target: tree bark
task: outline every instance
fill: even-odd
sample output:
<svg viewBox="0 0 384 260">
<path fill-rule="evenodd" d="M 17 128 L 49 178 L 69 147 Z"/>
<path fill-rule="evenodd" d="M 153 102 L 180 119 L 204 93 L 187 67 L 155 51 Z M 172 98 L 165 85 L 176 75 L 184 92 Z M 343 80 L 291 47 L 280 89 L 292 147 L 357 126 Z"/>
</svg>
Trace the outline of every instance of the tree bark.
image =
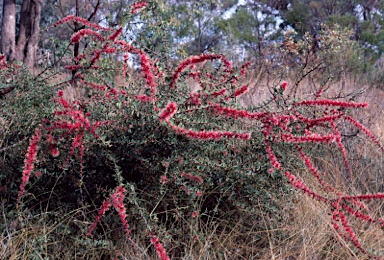
<svg viewBox="0 0 384 260">
<path fill-rule="evenodd" d="M 15 55 L 15 51 L 16 17 L 16 0 L 3 0 L 3 15 L 2 20 L 1 43 L 1 52 L 5 55 L 7 60 L 10 61 L 14 60 Z"/>
<path fill-rule="evenodd" d="M 43 0 L 24 0 L 22 6 L 20 17 L 20 23 L 19 34 L 17 42 L 16 49 L 15 59 L 21 62 L 23 62 L 28 69 L 32 69 L 35 62 L 36 52 L 38 45 L 38 41 L 40 26 L 41 12 Z"/>
</svg>

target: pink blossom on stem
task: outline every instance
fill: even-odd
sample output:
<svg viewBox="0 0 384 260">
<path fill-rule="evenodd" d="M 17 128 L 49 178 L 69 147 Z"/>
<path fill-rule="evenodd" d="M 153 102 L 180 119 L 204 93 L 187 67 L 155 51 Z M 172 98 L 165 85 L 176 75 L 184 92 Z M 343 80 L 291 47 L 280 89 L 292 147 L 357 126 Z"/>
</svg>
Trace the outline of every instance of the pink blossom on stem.
<svg viewBox="0 0 384 260">
<path fill-rule="evenodd" d="M 83 137 L 83 133 L 82 132 L 78 134 L 77 134 L 73 141 L 71 145 L 71 148 L 67 156 L 65 163 L 65 165 L 68 165 L 69 163 L 70 158 L 72 157 L 76 149 L 82 145 L 83 145 L 83 140 L 82 142 Z"/>
<path fill-rule="evenodd" d="M 308 156 L 307 157 L 299 146 L 296 146 L 297 150 L 299 153 L 303 161 L 307 167 L 311 172 L 313 176 L 317 177 L 316 178 L 323 188 L 325 188 L 326 187 L 320 175 L 315 167 L 312 163 Z"/>
<path fill-rule="evenodd" d="M 366 128 L 360 123 L 353 118 L 347 115 L 345 117 L 346 121 L 347 120 L 363 131 L 369 138 L 371 138 L 374 143 L 383 151 L 384 151 L 384 147 L 383 146 L 377 138 Z"/>
<path fill-rule="evenodd" d="M 201 94 L 197 92 L 195 92 L 190 94 L 190 98 L 188 99 L 188 103 L 195 106 L 201 106 L 202 103 L 201 98 Z"/>
<path fill-rule="evenodd" d="M 55 145 L 53 148 L 52 146 L 51 153 L 53 157 L 58 157 L 60 153 L 57 147 Z"/>
<path fill-rule="evenodd" d="M 84 66 L 82 65 L 65 65 L 64 68 L 68 70 L 78 70 L 82 68 L 84 68 Z"/>
<path fill-rule="evenodd" d="M 167 121 L 174 116 L 177 111 L 177 104 L 174 102 L 170 102 L 164 109 L 160 111 L 159 115 L 159 119 L 162 121 Z"/>
<path fill-rule="evenodd" d="M 369 105 L 366 103 L 346 102 L 333 100 L 325 99 L 321 100 L 305 100 L 295 103 L 296 106 L 335 106 L 349 108 L 353 108 L 366 107 Z"/>
<path fill-rule="evenodd" d="M 258 119 L 259 119 L 265 116 L 267 114 L 263 112 L 250 112 L 246 110 L 240 110 L 238 109 L 221 106 L 220 104 L 214 103 L 216 104 L 212 104 L 211 107 L 215 112 L 228 117 L 239 118 Z"/>
<path fill-rule="evenodd" d="M 281 84 L 281 88 L 284 90 L 286 90 L 288 86 L 288 83 L 285 81 L 284 80 Z"/>
<path fill-rule="evenodd" d="M 335 122 L 333 121 L 332 120 L 331 125 L 335 133 L 336 138 L 336 142 L 342 154 L 344 163 L 347 171 L 348 177 L 350 179 L 352 178 L 352 174 L 351 170 L 347 157 L 347 153 L 344 146 L 342 142 L 341 134 L 339 130 L 338 130 Z"/>
<path fill-rule="evenodd" d="M 107 38 L 109 39 L 107 40 L 114 41 L 121 35 L 123 28 L 120 28 L 116 30 Z"/>
<path fill-rule="evenodd" d="M 73 15 L 68 15 L 70 16 L 67 16 L 53 24 L 52 27 L 56 27 L 59 25 L 61 25 L 71 21 L 80 23 L 86 26 L 99 30 L 103 30 L 105 31 L 110 29 L 100 26 L 97 24 L 89 22 L 88 20 L 80 17 L 77 17 Z"/>
<path fill-rule="evenodd" d="M 336 139 L 337 139 L 335 135 L 331 134 L 326 135 L 314 134 L 303 136 L 294 136 L 296 135 L 282 133 L 280 136 L 283 142 L 292 143 L 327 143 L 332 142 Z"/>
<path fill-rule="evenodd" d="M 104 91 L 108 88 L 106 86 L 97 84 L 92 82 L 85 82 L 87 81 L 83 82 L 88 85 L 90 87 L 96 90 L 103 91 Z"/>
<path fill-rule="evenodd" d="M 147 6 L 149 4 L 145 1 L 140 1 L 142 2 L 137 2 L 132 5 L 131 8 L 131 14 L 135 14 L 136 13 L 141 9 Z"/>
<path fill-rule="evenodd" d="M 170 258 L 168 257 L 166 252 L 164 248 L 160 242 L 158 238 L 153 235 L 151 241 L 155 248 L 157 253 L 161 260 L 169 260 Z"/>
<path fill-rule="evenodd" d="M 220 89 L 222 90 L 216 91 L 211 93 L 212 96 L 217 97 L 224 95 L 226 93 L 226 89 L 224 88 Z"/>
<path fill-rule="evenodd" d="M 104 37 L 102 36 L 97 32 L 93 30 L 89 29 L 82 29 L 72 35 L 71 40 L 72 43 L 77 43 L 84 37 L 88 35 L 88 36 L 92 36 L 101 41 L 104 41 Z"/>
<path fill-rule="evenodd" d="M 245 85 L 242 86 L 242 87 L 238 89 L 234 92 L 234 96 L 237 97 L 245 93 L 248 89 L 249 88 Z"/>
<path fill-rule="evenodd" d="M 341 207 L 347 211 L 349 213 L 357 218 L 362 220 L 366 222 L 375 223 L 376 221 L 371 216 L 360 212 L 344 204 L 342 204 Z"/>
<path fill-rule="evenodd" d="M 207 140 L 219 140 L 223 138 L 232 138 L 236 139 L 249 140 L 251 136 L 250 133 L 241 133 L 225 131 L 195 131 L 190 129 L 186 129 L 172 124 L 168 121 L 166 122 L 171 126 L 172 130 L 179 134 L 192 138 L 196 139 Z"/>
<path fill-rule="evenodd" d="M 151 98 L 146 95 L 136 95 L 134 98 L 137 100 L 144 102 L 151 102 Z"/>
<path fill-rule="evenodd" d="M 288 179 L 289 183 L 296 188 L 296 189 L 301 190 L 308 195 L 309 195 L 321 201 L 328 202 L 330 200 L 320 195 L 313 191 L 305 185 L 302 181 L 292 174 L 286 170 L 285 175 Z"/>
<path fill-rule="evenodd" d="M 116 191 L 111 195 L 112 199 L 112 203 L 118 213 L 123 226 L 124 230 L 127 235 L 128 239 L 131 240 L 130 233 L 130 231 L 128 223 L 126 219 L 126 209 L 124 204 L 125 194 L 124 194 L 126 191 L 124 187 L 120 186 L 119 185 L 116 189 Z"/>
<path fill-rule="evenodd" d="M 363 253 L 367 253 L 366 252 L 363 248 L 361 244 L 357 238 L 355 233 L 353 230 L 350 226 L 345 215 L 340 211 L 339 210 L 338 214 L 340 218 L 340 220 L 346 232 L 349 236 L 350 240 L 351 240 L 355 247 L 362 251 Z"/>
<path fill-rule="evenodd" d="M 154 95 L 156 94 L 156 84 L 154 80 L 154 76 L 152 72 L 152 66 L 149 59 L 145 54 L 141 54 L 140 57 L 140 61 L 142 69 L 142 71 L 146 80 L 147 85 L 150 87 L 151 93 L 151 99 L 154 99 Z"/>
<path fill-rule="evenodd" d="M 268 155 L 270 162 L 274 169 L 279 170 L 281 167 L 281 165 L 272 149 L 271 144 L 270 142 L 265 139 L 264 141 L 265 147 L 265 149 Z"/>
<path fill-rule="evenodd" d="M 253 63 L 250 62 L 246 62 L 248 63 L 243 64 L 240 69 L 241 75 L 246 75 L 246 71 L 247 73 L 246 69 Z"/>
<path fill-rule="evenodd" d="M 188 179 L 192 181 L 194 181 L 200 184 L 204 183 L 203 182 L 203 179 L 199 176 L 193 175 L 189 173 L 182 172 L 181 175 L 182 176 L 187 179 Z"/>
<path fill-rule="evenodd" d="M 384 199 L 384 193 L 376 193 L 374 194 L 368 194 L 352 196 L 345 196 L 341 197 L 341 199 L 346 200 L 367 200 L 380 199 Z"/>
<path fill-rule="evenodd" d="M 40 128 L 36 129 L 34 134 L 31 139 L 27 150 L 26 157 L 24 163 L 24 169 L 22 175 L 22 181 L 20 185 L 19 191 L 18 193 L 17 204 L 19 204 L 20 197 L 24 194 L 25 190 L 25 187 L 29 180 L 32 171 L 33 171 L 34 167 L 34 163 L 36 159 L 37 154 L 39 147 L 38 148 L 38 143 L 41 139 L 41 133 Z"/>
<path fill-rule="evenodd" d="M 98 212 L 98 214 L 95 220 L 91 226 L 86 234 L 86 236 L 90 236 L 92 232 L 93 232 L 97 225 L 100 221 L 102 217 L 109 208 L 111 205 L 110 200 L 108 197 L 103 203 Z"/>
<path fill-rule="evenodd" d="M 220 59 L 224 56 L 221 55 L 213 54 L 203 54 L 199 56 L 195 56 L 188 58 L 181 62 L 181 64 L 177 67 L 172 76 L 172 80 L 170 86 L 171 89 L 175 87 L 178 80 L 181 74 L 188 66 L 199 63 L 209 60 L 213 60 Z"/>
</svg>

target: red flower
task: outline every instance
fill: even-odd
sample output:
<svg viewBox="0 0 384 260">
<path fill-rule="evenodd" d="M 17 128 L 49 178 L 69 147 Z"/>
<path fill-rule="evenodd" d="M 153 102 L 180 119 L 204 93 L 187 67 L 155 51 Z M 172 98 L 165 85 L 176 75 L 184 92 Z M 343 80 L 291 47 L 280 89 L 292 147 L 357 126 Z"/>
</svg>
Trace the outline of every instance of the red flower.
<svg viewBox="0 0 384 260">
<path fill-rule="evenodd" d="M 52 27 L 56 27 L 57 26 L 68 22 L 71 21 L 77 22 L 89 27 L 99 30 L 109 30 L 109 28 L 102 27 L 97 24 L 89 22 L 88 20 L 80 17 L 72 16 L 74 15 L 70 15 L 58 21 L 54 24 L 53 23 Z"/>
<path fill-rule="evenodd" d="M 199 176 L 193 175 L 189 173 L 182 172 L 181 175 L 182 176 L 187 179 L 188 179 L 192 181 L 194 181 L 200 184 L 204 183 L 203 182 L 203 179 Z"/>
<path fill-rule="evenodd" d="M 104 41 L 104 37 L 100 35 L 100 34 L 93 30 L 89 29 L 82 29 L 72 35 L 71 40 L 72 43 L 77 43 L 84 37 L 88 35 L 90 36 L 94 36 L 97 39 L 101 41 Z"/>
<path fill-rule="evenodd" d="M 324 100 L 306 100 L 299 102 L 295 103 L 296 106 L 335 106 L 352 108 L 365 107 L 369 106 L 368 105 L 367 103 L 363 103 L 347 102 L 331 100 L 327 99 L 322 99 Z"/>
<path fill-rule="evenodd" d="M 177 111 L 177 104 L 174 102 L 170 102 L 164 109 L 160 111 L 159 115 L 159 119 L 162 121 L 167 121 L 174 116 Z"/>
<path fill-rule="evenodd" d="M 288 83 L 285 81 L 284 80 L 281 84 L 281 88 L 284 90 L 286 90 L 288 86 Z"/>
<path fill-rule="evenodd" d="M 169 260 L 170 258 L 168 257 L 166 252 L 164 248 L 160 242 L 159 239 L 154 236 L 153 235 L 151 241 L 155 248 L 157 253 L 161 260 Z"/>
<path fill-rule="evenodd" d="M 96 227 L 98 223 L 99 221 L 100 223 L 101 218 L 109 208 L 111 205 L 110 200 L 108 197 L 103 203 L 98 212 L 98 214 L 95 220 L 91 226 L 86 234 L 86 236 L 90 236 L 93 231 Z"/>
<path fill-rule="evenodd" d="M 22 177 L 22 182 L 20 186 L 18 194 L 17 203 L 18 204 L 20 197 L 24 194 L 25 190 L 25 187 L 29 180 L 30 175 L 34 168 L 34 162 L 35 162 L 38 150 L 38 143 L 41 139 L 41 133 L 40 128 L 36 129 L 34 134 L 31 139 L 27 150 Z"/>
<path fill-rule="evenodd" d="M 134 3 L 131 7 L 131 14 L 135 14 L 136 13 L 141 9 L 147 6 L 149 4 L 145 1 L 141 1 L 141 2 Z"/>
<path fill-rule="evenodd" d="M 249 88 L 245 85 L 244 85 L 239 89 L 238 89 L 234 92 L 234 96 L 237 97 L 241 95 L 247 91 L 248 89 Z"/>
</svg>

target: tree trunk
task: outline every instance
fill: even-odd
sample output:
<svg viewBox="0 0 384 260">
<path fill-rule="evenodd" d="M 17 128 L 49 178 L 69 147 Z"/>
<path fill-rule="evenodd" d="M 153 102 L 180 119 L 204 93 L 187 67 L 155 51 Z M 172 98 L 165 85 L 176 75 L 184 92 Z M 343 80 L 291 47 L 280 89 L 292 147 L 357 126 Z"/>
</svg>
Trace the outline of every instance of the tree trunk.
<svg viewBox="0 0 384 260">
<path fill-rule="evenodd" d="M 28 69 L 32 69 L 35 62 L 36 52 L 38 45 L 38 41 L 40 26 L 41 12 L 43 0 L 24 0 L 22 6 L 20 17 L 20 23 L 19 34 L 17 42 L 16 49 L 15 59 L 21 62 L 23 62 Z"/>
<path fill-rule="evenodd" d="M 16 21 L 16 0 L 3 0 L 3 15 L 2 20 L 1 43 L 1 52 L 5 55 L 7 60 L 12 61 L 15 57 L 15 43 Z"/>
</svg>

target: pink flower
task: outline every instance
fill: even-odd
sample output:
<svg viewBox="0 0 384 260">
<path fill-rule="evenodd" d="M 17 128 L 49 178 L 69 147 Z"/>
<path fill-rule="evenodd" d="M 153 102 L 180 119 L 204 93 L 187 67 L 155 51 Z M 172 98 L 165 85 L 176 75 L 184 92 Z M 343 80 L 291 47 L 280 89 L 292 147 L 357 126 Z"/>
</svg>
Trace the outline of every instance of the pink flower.
<svg viewBox="0 0 384 260">
<path fill-rule="evenodd" d="M 285 81 L 284 80 L 281 84 L 281 88 L 284 90 L 286 90 L 288 85 L 289 84 Z"/>
<path fill-rule="evenodd" d="M 126 192 L 125 188 L 121 186 L 118 186 L 116 189 L 115 193 L 114 193 L 111 195 L 112 199 L 112 203 L 118 213 L 123 226 L 124 230 L 126 233 L 129 240 L 131 240 L 130 235 L 130 231 L 128 223 L 126 219 L 126 211 L 124 203 L 125 195 L 124 193 Z"/>
<path fill-rule="evenodd" d="M 266 113 L 262 112 L 250 112 L 246 110 L 241 110 L 233 108 L 221 106 L 220 104 L 214 103 L 216 104 L 212 104 L 211 107 L 215 112 L 220 114 L 224 116 L 236 118 L 241 118 L 256 119 L 260 119 L 265 116 L 266 116 Z"/>
<path fill-rule="evenodd" d="M 197 211 L 193 211 L 192 214 L 192 218 L 196 218 L 198 216 L 198 212 Z"/>
<path fill-rule="evenodd" d="M 108 40 L 113 41 L 114 41 L 121 35 L 123 28 L 119 28 L 119 29 L 112 33 L 108 38 Z"/>
<path fill-rule="evenodd" d="M 152 243 L 155 247 L 157 253 L 161 260 L 169 260 L 170 258 L 168 257 L 166 252 L 164 248 L 160 242 L 158 238 L 156 238 L 153 234 L 152 237 L 151 241 Z"/>
<path fill-rule="evenodd" d="M 295 103 L 296 106 L 335 106 L 351 108 L 366 107 L 369 105 L 367 103 L 363 103 L 347 102 L 331 100 L 327 99 L 322 99 L 324 100 L 304 100 L 300 102 Z"/>
<path fill-rule="evenodd" d="M 28 147 L 24 164 L 24 168 L 22 176 L 22 181 L 20 185 L 19 191 L 18 193 L 17 204 L 19 204 L 20 197 L 24 194 L 25 190 L 25 187 L 29 180 L 31 172 L 33 171 L 34 167 L 34 163 L 36 159 L 38 150 L 39 149 L 38 144 L 38 143 L 41 139 L 41 133 L 40 128 L 36 129 L 34 134 L 31 139 Z"/>
<path fill-rule="evenodd" d="M 332 142 L 336 139 L 337 139 L 335 135 L 331 134 L 325 135 L 316 134 L 312 134 L 304 136 L 294 136 L 296 135 L 282 133 L 281 136 L 281 138 L 283 142 L 292 143 L 310 143 L 308 142 L 315 143 L 327 143 Z"/>
<path fill-rule="evenodd" d="M 226 93 L 226 89 L 224 88 L 218 91 L 212 92 L 211 95 L 215 97 L 218 97 L 224 95 Z"/>
<path fill-rule="evenodd" d="M 199 176 L 193 175 L 189 173 L 182 172 L 181 175 L 182 176 L 187 179 L 188 179 L 192 181 L 194 181 L 200 184 L 204 183 L 203 182 L 203 179 Z"/>
<path fill-rule="evenodd" d="M 104 37 L 100 35 L 100 34 L 93 30 L 89 29 L 82 29 L 72 35 L 71 40 L 72 43 L 78 43 L 83 37 L 88 36 L 86 35 L 92 36 L 101 41 L 104 41 Z"/>
<path fill-rule="evenodd" d="M 162 110 L 161 110 L 158 116 L 159 116 L 160 121 L 167 121 L 174 116 L 177 111 L 177 104 L 175 102 L 171 102 Z"/>
<path fill-rule="evenodd" d="M 171 89 L 175 87 L 178 80 L 182 72 L 190 65 L 191 65 L 203 62 L 208 60 L 212 60 L 221 59 L 224 57 L 222 55 L 212 54 L 203 54 L 199 56 L 195 56 L 188 58 L 181 62 L 181 64 L 177 67 L 172 76 L 172 80 L 170 86 Z"/>
<path fill-rule="evenodd" d="M 241 95 L 247 91 L 248 89 L 249 88 L 245 85 L 244 85 L 239 89 L 238 89 L 234 92 L 234 96 L 237 97 Z"/>
<path fill-rule="evenodd" d="M 360 123 L 358 122 L 353 118 L 347 115 L 345 117 L 346 121 L 347 120 L 363 131 L 368 137 L 372 139 L 375 144 L 383 151 L 384 151 L 384 147 L 383 146 L 377 138 L 366 128 Z"/>
<path fill-rule="evenodd" d="M 140 1 L 142 2 L 137 2 L 132 5 L 131 8 L 131 14 L 135 14 L 136 13 L 141 9 L 147 6 L 149 4 L 145 1 Z"/>
<path fill-rule="evenodd" d="M 169 180 L 166 175 L 162 175 L 160 178 L 160 182 L 161 184 L 165 184 L 169 182 Z"/>
<path fill-rule="evenodd" d="M 147 84 L 150 88 L 151 92 L 151 99 L 154 99 L 154 95 L 156 94 L 156 83 L 154 80 L 154 76 L 152 72 L 153 67 L 148 57 L 143 53 L 140 56 L 140 61 L 142 69 L 142 71 L 146 80 Z"/>
<path fill-rule="evenodd" d="M 60 153 L 57 147 L 52 147 L 51 152 L 52 156 L 54 157 L 58 157 Z"/>
<path fill-rule="evenodd" d="M 151 100 L 151 98 L 146 95 L 136 95 L 134 98 L 137 100 L 144 102 L 150 102 Z"/>
<path fill-rule="evenodd" d="M 353 178 L 352 177 L 352 174 L 350 166 L 348 161 L 347 154 L 346 150 L 343 143 L 342 142 L 341 134 L 339 130 L 338 130 L 335 122 L 333 121 L 332 120 L 331 125 L 335 133 L 336 141 L 337 144 L 343 157 L 343 159 L 349 179 Z"/>
<path fill-rule="evenodd" d="M 289 183 L 296 188 L 296 189 L 301 190 L 308 195 L 309 195 L 321 201 L 328 202 L 330 200 L 318 194 L 307 187 L 301 180 L 297 179 L 294 175 L 287 171 L 286 170 L 285 175 L 288 179 Z"/>
<path fill-rule="evenodd" d="M 111 205 L 110 200 L 108 197 L 103 203 L 98 212 L 98 214 L 95 220 L 91 226 L 90 227 L 86 235 L 86 236 L 90 236 L 93 231 L 96 227 L 98 223 L 99 221 L 100 223 L 101 218 L 109 208 Z"/>
<path fill-rule="evenodd" d="M 248 62 L 242 65 L 240 70 L 241 74 L 241 75 L 245 75 L 247 71 L 246 70 L 251 64 L 251 62 Z"/>
<path fill-rule="evenodd" d="M 65 17 L 62 19 L 53 24 L 52 27 L 56 27 L 57 26 L 68 22 L 71 21 L 77 22 L 89 27 L 99 30 L 109 30 L 109 28 L 102 27 L 97 24 L 89 22 L 88 20 L 80 17 L 72 16 L 74 15 L 70 15 L 66 17 Z"/>
</svg>

